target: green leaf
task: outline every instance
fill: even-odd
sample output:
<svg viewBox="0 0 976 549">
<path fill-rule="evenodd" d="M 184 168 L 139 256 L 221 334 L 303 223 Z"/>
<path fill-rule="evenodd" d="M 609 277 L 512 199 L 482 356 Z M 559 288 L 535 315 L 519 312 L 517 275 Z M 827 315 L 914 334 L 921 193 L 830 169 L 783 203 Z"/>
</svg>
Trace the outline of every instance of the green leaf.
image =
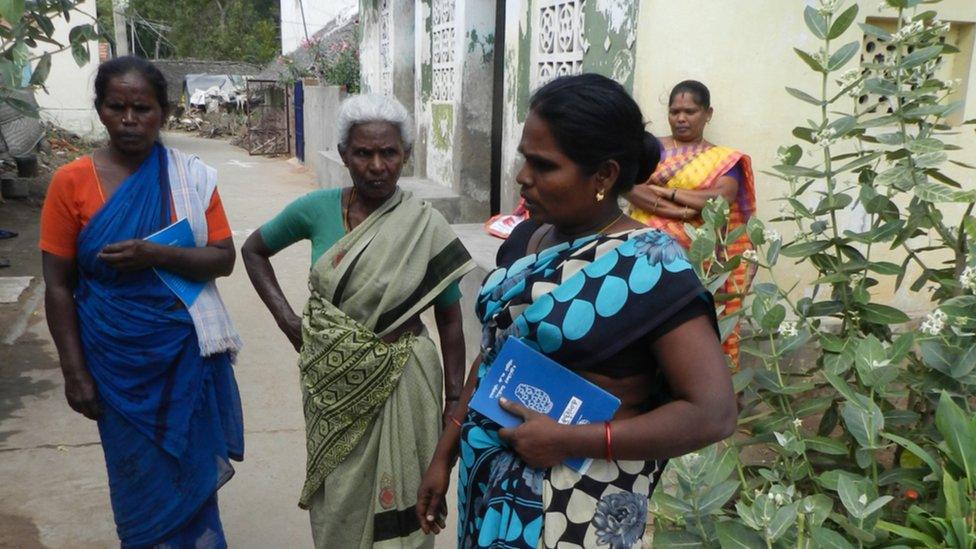
<svg viewBox="0 0 976 549">
<path fill-rule="evenodd" d="M 699 502 L 699 512 L 703 514 L 709 514 L 719 510 L 737 493 L 740 483 L 736 480 L 728 480 L 711 487 L 700 499 Z"/>
<path fill-rule="evenodd" d="M 886 41 L 890 41 L 892 37 L 891 33 L 877 26 L 866 23 L 859 23 L 858 25 L 866 34 L 881 38 Z"/>
<path fill-rule="evenodd" d="M 903 437 L 889 433 L 883 432 L 881 436 L 901 446 L 926 464 L 935 475 L 940 475 L 942 471 L 941 467 L 938 463 L 932 456 L 913 441 Z"/>
<path fill-rule="evenodd" d="M 25 0 L 0 0 L 0 16 L 9 24 L 15 24 L 20 21 L 25 11 Z"/>
<path fill-rule="evenodd" d="M 862 448 L 870 449 L 875 448 L 878 432 L 884 429 L 884 416 L 877 404 L 864 395 L 857 394 L 855 399 L 844 404 L 841 409 L 841 416 L 848 430 Z"/>
<path fill-rule="evenodd" d="M 786 308 L 781 304 L 777 304 L 769 309 L 762 318 L 760 324 L 762 328 L 770 332 L 778 328 L 785 318 L 786 314 Z"/>
<path fill-rule="evenodd" d="M 899 265 L 889 262 L 879 261 L 881 262 L 870 262 L 868 267 L 871 271 L 879 274 L 892 276 L 900 274 L 903 271 Z"/>
<path fill-rule="evenodd" d="M 42 13 L 32 11 L 31 15 L 39 28 L 40 28 L 46 37 L 50 37 L 54 34 L 55 28 L 51 19 Z"/>
<path fill-rule="evenodd" d="M 744 525 L 738 522 L 730 520 L 716 523 L 716 529 L 718 536 L 720 545 L 722 549 L 753 549 L 766 546 L 764 539 L 756 532 L 748 528 Z"/>
<path fill-rule="evenodd" d="M 804 439 L 806 445 L 809 450 L 829 455 L 848 455 L 849 451 L 846 445 L 838 440 L 832 439 L 825 437 L 813 436 L 815 437 L 808 437 Z"/>
<path fill-rule="evenodd" d="M 886 242 L 893 239 L 897 235 L 904 225 L 904 221 L 900 219 L 896 219 L 863 233 L 855 233 L 849 230 L 844 231 L 845 236 L 855 241 L 866 244 Z M 901 271 L 896 267 L 896 271 L 892 274 L 897 274 Z"/>
<path fill-rule="evenodd" d="M 879 520 L 876 525 L 880 529 L 904 538 L 922 543 L 927 547 L 940 547 L 943 546 L 933 538 L 922 532 L 908 527 L 888 522 L 883 520 Z"/>
<path fill-rule="evenodd" d="M 940 140 L 933 138 L 922 138 L 908 141 L 906 145 L 909 151 L 915 154 L 923 154 L 928 153 L 941 152 L 945 150 L 945 144 Z"/>
<path fill-rule="evenodd" d="M 851 516 L 858 518 L 862 518 L 866 515 L 863 514 L 864 506 L 860 501 L 861 496 L 865 494 L 858 488 L 857 484 L 852 476 L 848 474 L 841 474 L 838 478 L 838 482 L 837 491 L 842 504 Z"/>
<path fill-rule="evenodd" d="M 818 548 L 823 549 L 854 549 L 854 546 L 849 542 L 840 534 L 832 530 L 819 526 L 811 528 L 811 536 L 816 543 Z"/>
<path fill-rule="evenodd" d="M 875 94 L 889 96 L 897 94 L 899 89 L 897 83 L 891 82 L 891 81 L 879 78 L 870 78 L 864 82 L 865 91 Z"/>
<path fill-rule="evenodd" d="M 927 340 L 919 343 L 919 349 L 924 363 L 935 370 L 947 375 L 950 375 L 952 365 L 955 360 L 955 353 L 940 342 L 936 340 Z"/>
<path fill-rule="evenodd" d="M 967 203 L 976 201 L 976 191 L 965 191 L 953 188 L 940 183 L 930 182 L 924 182 L 915 186 L 914 190 L 917 197 L 922 200 L 934 203 Z"/>
<path fill-rule="evenodd" d="M 870 322 L 881 324 L 900 324 L 911 320 L 902 310 L 890 306 L 874 303 L 869 303 L 861 306 L 861 318 Z"/>
<path fill-rule="evenodd" d="M 79 67 L 83 66 L 89 62 L 90 56 L 86 43 L 73 43 L 71 46 L 72 55 L 76 63 Z"/>
<path fill-rule="evenodd" d="M 783 256 L 795 258 L 804 258 L 823 251 L 832 245 L 830 240 L 814 240 L 816 241 L 798 242 L 794 242 L 782 248 L 781 253 Z"/>
<path fill-rule="evenodd" d="M 791 95 L 796 98 L 808 103 L 818 106 L 823 105 L 823 101 L 815 98 L 812 96 L 798 89 L 790 87 L 786 87 L 786 91 Z"/>
<path fill-rule="evenodd" d="M 799 418 L 803 418 L 810 415 L 822 413 L 830 406 L 835 397 L 829 395 L 827 396 L 806 398 L 794 404 L 794 414 Z M 740 370 L 740 373 L 744 371 L 752 371 L 752 368 Z M 825 439 L 833 442 L 831 439 Z"/>
<path fill-rule="evenodd" d="M 931 168 L 935 168 L 945 163 L 949 156 L 945 152 L 940 151 L 936 152 L 930 152 L 916 155 L 913 160 L 916 167 L 922 169 Z"/>
<path fill-rule="evenodd" d="M 824 375 L 825 379 L 849 402 L 858 402 L 858 395 L 848 383 L 838 376 L 829 372 L 825 372 Z"/>
<path fill-rule="evenodd" d="M 836 17 L 827 34 L 827 39 L 833 40 L 839 37 L 849 28 L 856 18 L 858 11 L 858 6 L 855 4 L 846 9 L 846 10 Z"/>
<path fill-rule="evenodd" d="M 882 153 L 878 152 L 874 152 L 860 157 L 844 165 L 836 170 L 835 173 L 838 173 L 846 171 L 855 170 L 873 163 Z"/>
<path fill-rule="evenodd" d="M 51 69 L 51 57 L 50 53 L 45 52 L 40 60 L 37 64 L 31 76 L 30 83 L 32 85 L 42 85 L 45 81 Z"/>
<path fill-rule="evenodd" d="M 767 534 L 769 539 L 774 542 L 780 539 L 796 521 L 797 514 L 798 502 L 795 502 L 788 505 L 784 506 L 777 510 L 767 530 Z"/>
<path fill-rule="evenodd" d="M 976 425 L 973 424 L 974 418 L 968 418 L 964 411 L 952 400 L 946 392 L 942 392 L 936 410 L 936 426 L 944 438 L 949 451 L 949 455 L 955 465 L 964 471 L 971 479 L 976 473 Z"/>
<path fill-rule="evenodd" d="M 794 50 L 799 57 L 812 69 L 817 72 L 823 73 L 827 72 L 818 60 L 806 52 L 795 47 Z"/>
<path fill-rule="evenodd" d="M 878 511 L 885 505 L 889 502 L 895 498 L 889 495 L 884 495 L 876 499 L 868 504 L 864 510 L 864 515 L 869 516 L 874 513 Z"/>
<path fill-rule="evenodd" d="M 788 176 L 801 177 L 808 177 L 816 179 L 824 177 L 824 173 L 811 168 L 793 165 L 777 165 L 773 168 L 781 173 Z"/>
<path fill-rule="evenodd" d="M 962 355 L 950 368 L 950 375 L 957 380 L 965 377 L 976 368 L 976 345 L 970 345 Z"/>
<path fill-rule="evenodd" d="M 661 547 L 688 548 L 701 548 L 704 544 L 702 539 L 696 535 L 685 530 L 673 530 L 655 529 L 654 536 L 654 544 Z"/>
<path fill-rule="evenodd" d="M 901 60 L 900 67 L 905 69 L 914 67 L 923 64 L 939 55 L 942 51 L 943 47 L 939 45 L 918 49 L 907 55 Z"/>
<path fill-rule="evenodd" d="M 853 198 L 849 195 L 844 193 L 835 193 L 837 194 L 828 195 L 823 198 L 817 206 L 813 213 L 816 215 L 821 215 L 836 210 L 841 210 L 846 208 L 853 202 Z"/>
<path fill-rule="evenodd" d="M 846 65 L 860 50 L 860 44 L 857 42 L 851 42 L 838 49 L 830 58 L 827 67 L 828 71 L 834 71 Z"/>
<path fill-rule="evenodd" d="M 804 20 L 808 28 L 814 36 L 822 40 L 826 38 L 828 34 L 827 19 L 814 8 L 810 6 L 807 6 L 804 11 Z"/>
</svg>

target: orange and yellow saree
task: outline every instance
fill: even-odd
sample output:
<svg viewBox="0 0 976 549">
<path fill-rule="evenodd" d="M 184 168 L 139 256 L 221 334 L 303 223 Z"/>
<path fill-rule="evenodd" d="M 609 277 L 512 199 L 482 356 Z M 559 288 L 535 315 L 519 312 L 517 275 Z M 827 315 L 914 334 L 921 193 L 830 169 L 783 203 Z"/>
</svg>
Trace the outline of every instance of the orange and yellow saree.
<svg viewBox="0 0 976 549">
<path fill-rule="evenodd" d="M 645 184 L 662 186 L 673 189 L 706 190 L 714 186 L 722 176 L 728 174 L 737 167 L 740 175 L 738 190 L 734 201 L 731 205 L 726 231 L 731 231 L 747 222 L 755 210 L 755 189 L 751 161 L 747 155 L 730 148 L 701 143 L 697 145 L 664 150 L 658 167 Z M 724 315 L 732 314 L 741 309 L 743 296 L 748 289 L 755 271 L 754 266 L 743 260 L 726 281 L 720 293 L 729 296 L 724 302 Z M 692 244 L 684 229 L 685 222 L 699 227 L 703 222 L 700 216 L 685 221 L 658 216 L 632 206 L 630 215 L 639 221 L 669 234 L 686 249 Z M 724 249 L 718 251 L 719 258 L 726 260 L 741 254 L 752 247 L 747 235 L 743 234 Z M 723 343 L 723 348 L 737 369 L 739 356 L 739 328 L 738 323 Z"/>
</svg>

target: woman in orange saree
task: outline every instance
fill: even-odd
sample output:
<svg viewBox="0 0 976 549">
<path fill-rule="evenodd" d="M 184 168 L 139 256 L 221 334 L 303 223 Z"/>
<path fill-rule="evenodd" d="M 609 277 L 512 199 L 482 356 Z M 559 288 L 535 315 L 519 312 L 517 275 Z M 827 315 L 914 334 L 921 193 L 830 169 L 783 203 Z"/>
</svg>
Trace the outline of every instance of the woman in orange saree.
<svg viewBox="0 0 976 549">
<path fill-rule="evenodd" d="M 709 199 L 721 197 L 731 205 L 726 230 L 731 231 L 747 222 L 755 210 L 755 189 L 750 157 L 729 147 L 716 146 L 703 139 L 704 128 L 713 115 L 708 88 L 698 81 L 686 80 L 675 86 L 670 93 L 668 119 L 673 135 L 662 139 L 662 159 L 655 171 L 645 183 L 637 186 L 626 197 L 632 204 L 630 215 L 637 220 L 667 233 L 687 249 L 692 243 L 684 228 L 686 223 L 697 227 L 702 224 L 701 211 Z M 726 281 L 716 297 L 725 294 L 724 315 L 730 315 L 741 309 L 743 296 L 748 289 L 755 271 L 754 266 L 743 259 Z M 747 235 L 743 234 L 719 251 L 719 257 L 728 260 L 752 248 Z M 723 347 L 736 369 L 739 361 L 739 327 L 738 322 L 723 343 Z"/>
</svg>

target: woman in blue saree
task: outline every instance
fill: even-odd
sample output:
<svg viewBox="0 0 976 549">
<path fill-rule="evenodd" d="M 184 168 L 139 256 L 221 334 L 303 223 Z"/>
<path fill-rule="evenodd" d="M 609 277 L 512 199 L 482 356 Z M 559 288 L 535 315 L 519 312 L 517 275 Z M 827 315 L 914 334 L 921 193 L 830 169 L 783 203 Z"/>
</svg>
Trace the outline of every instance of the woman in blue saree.
<svg viewBox="0 0 976 549">
<path fill-rule="evenodd" d="M 111 502 L 122 547 L 226 547 L 215 491 L 234 474 L 230 461 L 243 458 L 243 431 L 239 393 L 230 363 L 241 344 L 212 280 L 231 273 L 235 258 L 233 243 L 215 188 L 215 172 L 197 159 L 158 144 L 159 129 L 168 106 L 165 80 L 156 67 L 141 59 L 123 56 L 100 66 L 95 82 L 95 106 L 109 136 L 108 145 L 63 167 L 53 178 L 42 214 L 41 238 L 48 324 L 58 350 L 68 403 L 76 411 L 97 422 L 108 470 Z M 176 247 L 150 243 L 143 239 L 183 217 L 189 222 L 196 247 Z M 194 300 L 181 301 L 156 273 L 157 268 L 206 285 Z"/>
<path fill-rule="evenodd" d="M 736 408 L 730 377 L 720 348 L 711 297 L 695 275 L 680 246 L 665 234 L 643 225 L 621 213 L 617 197 L 648 177 L 660 158 L 660 145 L 645 129 L 640 109 L 620 85 L 605 77 L 591 74 L 556 79 L 534 93 L 518 150 L 526 160 L 515 178 L 531 218 L 517 226 L 498 252 L 496 269 L 488 274 L 479 293 L 476 311 L 483 324 L 482 351 L 466 383 L 452 426 L 444 431 L 419 491 L 417 513 L 423 527 L 436 532 L 451 469 L 458 456 L 458 543 L 460 547 L 524 548 L 547 547 L 641 547 L 649 500 L 667 459 L 728 437 L 736 424 Z M 501 402 L 503 408 L 525 420 L 517 428 L 505 429 L 466 405 L 503 343 L 513 336 L 621 399 L 621 406 L 610 422 L 565 426 L 517 402 Z M 567 458 L 593 458 L 589 468 L 581 473 L 562 464 Z"/>
</svg>

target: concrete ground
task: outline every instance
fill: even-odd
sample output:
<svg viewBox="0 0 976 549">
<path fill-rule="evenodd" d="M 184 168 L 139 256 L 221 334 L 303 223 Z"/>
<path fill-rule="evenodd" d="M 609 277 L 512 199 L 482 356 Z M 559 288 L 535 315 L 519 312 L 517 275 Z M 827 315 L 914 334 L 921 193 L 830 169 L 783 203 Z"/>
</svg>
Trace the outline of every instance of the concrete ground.
<svg viewBox="0 0 976 549">
<path fill-rule="evenodd" d="M 44 320 L 43 307 L 25 306 L 22 319 L 27 329 L 10 345 L 0 344 L 0 547 L 100 548 L 118 546 L 110 509 L 104 461 L 95 424 L 70 410 L 63 397 L 63 385 L 55 351 Z M 221 515 L 230 546 L 248 548 L 311 547 L 307 513 L 296 506 L 305 468 L 304 427 L 294 353 L 251 287 L 242 264 L 238 263 L 233 276 L 219 280 L 219 287 L 246 345 L 235 368 L 244 406 L 246 455 L 234 478 L 220 491 Z M 223 141 L 201 139 L 179 134 L 166 134 L 167 144 L 198 155 L 219 172 L 219 190 L 239 247 L 251 231 L 295 198 L 317 187 L 310 172 L 280 159 L 253 157 Z M 296 310 L 302 306 L 307 294 L 308 244 L 299 244 L 281 252 L 273 260 L 281 285 Z M 437 547 L 454 547 L 453 520 L 445 533 L 437 538 Z"/>
</svg>

